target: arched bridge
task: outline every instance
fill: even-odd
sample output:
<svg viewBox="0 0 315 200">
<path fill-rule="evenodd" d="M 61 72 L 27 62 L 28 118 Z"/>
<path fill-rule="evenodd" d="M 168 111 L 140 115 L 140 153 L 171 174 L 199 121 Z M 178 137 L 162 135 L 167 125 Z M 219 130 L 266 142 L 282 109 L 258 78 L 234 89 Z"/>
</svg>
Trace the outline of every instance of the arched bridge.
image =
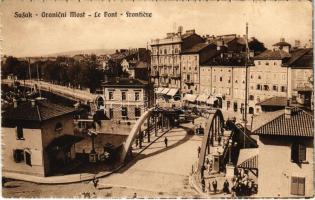
<svg viewBox="0 0 315 200">
<path fill-rule="evenodd" d="M 79 101 L 87 103 L 88 102 L 94 102 L 96 99 L 98 95 L 93 94 L 88 91 L 81 90 L 67 87 L 46 82 L 42 81 L 22 80 L 15 80 L 16 81 L 22 83 L 20 84 L 26 87 L 32 88 L 36 87 L 43 91 L 50 92 L 68 99 L 75 101 Z M 14 84 L 14 81 L 14 80 L 5 79 L 2 79 L 0 83 L 10 85 Z"/>
</svg>

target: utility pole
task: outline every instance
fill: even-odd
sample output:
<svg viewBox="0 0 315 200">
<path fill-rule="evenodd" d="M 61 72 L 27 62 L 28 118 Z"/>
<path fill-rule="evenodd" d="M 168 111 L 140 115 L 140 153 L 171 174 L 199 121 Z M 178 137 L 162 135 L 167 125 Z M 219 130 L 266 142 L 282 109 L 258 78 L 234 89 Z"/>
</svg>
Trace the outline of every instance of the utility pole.
<svg viewBox="0 0 315 200">
<path fill-rule="evenodd" d="M 247 125 L 247 118 L 248 102 L 248 69 L 249 55 L 248 38 L 248 23 L 246 23 L 246 50 L 245 67 L 245 74 L 246 72 L 245 79 L 245 101 L 244 118 L 244 137 L 243 146 L 245 149 L 245 141 Z"/>
</svg>

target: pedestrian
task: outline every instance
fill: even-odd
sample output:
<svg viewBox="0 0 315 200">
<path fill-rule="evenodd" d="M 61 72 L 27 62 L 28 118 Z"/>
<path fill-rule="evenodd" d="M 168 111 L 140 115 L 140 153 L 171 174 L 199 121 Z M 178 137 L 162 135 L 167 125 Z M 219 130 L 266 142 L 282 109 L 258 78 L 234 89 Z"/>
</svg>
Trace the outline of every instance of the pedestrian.
<svg viewBox="0 0 315 200">
<path fill-rule="evenodd" d="M 137 198 L 137 193 L 134 193 L 133 198 Z"/>
<path fill-rule="evenodd" d="M 211 182 L 209 180 L 208 187 L 208 191 L 210 194 L 211 190 Z"/>
<path fill-rule="evenodd" d="M 201 149 L 200 145 L 197 150 L 198 152 L 198 158 L 199 158 L 201 150 Z"/>
<path fill-rule="evenodd" d="M 201 182 L 202 186 L 202 191 L 205 192 L 205 179 L 203 177 Z"/>
<path fill-rule="evenodd" d="M 213 180 L 212 184 L 214 191 L 215 194 L 217 191 L 217 182 L 215 178 L 214 181 Z"/>
<path fill-rule="evenodd" d="M 95 189 L 97 189 L 98 183 L 99 181 L 97 177 L 95 176 L 93 180 L 93 184 Z"/>
<path fill-rule="evenodd" d="M 223 185 L 223 192 L 226 194 L 230 193 L 229 192 L 229 183 L 226 179 Z"/>
<path fill-rule="evenodd" d="M 164 141 L 166 148 L 168 145 L 168 141 L 167 137 L 165 137 Z"/>
</svg>

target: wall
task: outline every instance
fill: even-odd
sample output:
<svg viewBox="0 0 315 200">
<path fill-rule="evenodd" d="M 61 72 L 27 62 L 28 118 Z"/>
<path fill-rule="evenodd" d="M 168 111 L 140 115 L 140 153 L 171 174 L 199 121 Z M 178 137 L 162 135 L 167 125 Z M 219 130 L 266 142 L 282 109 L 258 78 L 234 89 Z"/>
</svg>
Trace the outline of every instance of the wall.
<svg viewBox="0 0 315 200">
<path fill-rule="evenodd" d="M 181 58 L 181 71 L 182 89 L 181 87 L 182 93 L 188 93 L 192 92 L 192 94 L 199 94 L 200 92 L 200 84 L 199 77 L 200 79 L 199 70 L 199 55 L 197 54 L 189 54 L 185 55 L 182 55 Z M 192 81 L 190 83 L 186 82 L 188 81 Z"/>
<path fill-rule="evenodd" d="M 291 146 L 293 141 L 297 140 L 297 137 L 283 137 L 260 136 L 258 141 L 259 149 L 258 163 L 259 167 L 258 186 L 258 197 L 294 197 L 290 193 L 291 176 L 305 177 L 305 193 L 307 197 L 313 196 L 313 138 L 304 138 L 303 141 L 307 146 L 306 159 L 308 163 L 302 164 L 301 167 L 291 161 Z"/>
<path fill-rule="evenodd" d="M 42 159 L 43 150 L 42 145 L 41 129 L 23 129 L 24 139 L 26 140 L 18 140 L 16 136 L 16 128 L 10 128 L 2 127 L 2 141 L 3 145 L 2 152 L 3 169 L 4 171 L 35 175 L 38 176 L 44 176 L 44 163 Z M 14 161 L 13 152 L 14 149 L 23 149 L 21 150 L 28 149 L 32 154 L 32 160 L 36 153 L 37 162 L 35 163 L 32 162 L 32 166 L 27 165 L 25 162 L 17 163 Z"/>
</svg>

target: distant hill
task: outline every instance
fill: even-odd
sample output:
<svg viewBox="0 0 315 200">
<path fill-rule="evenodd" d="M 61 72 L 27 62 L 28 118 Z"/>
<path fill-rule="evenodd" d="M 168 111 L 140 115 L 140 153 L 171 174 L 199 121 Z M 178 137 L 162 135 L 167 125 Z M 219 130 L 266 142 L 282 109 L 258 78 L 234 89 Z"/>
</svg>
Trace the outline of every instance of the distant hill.
<svg viewBox="0 0 315 200">
<path fill-rule="evenodd" d="M 89 54 L 104 55 L 111 54 L 115 53 L 115 49 L 89 49 L 85 50 L 80 50 L 70 51 L 55 53 L 45 55 L 41 55 L 47 57 L 65 56 L 72 56 L 80 54 Z"/>
</svg>

